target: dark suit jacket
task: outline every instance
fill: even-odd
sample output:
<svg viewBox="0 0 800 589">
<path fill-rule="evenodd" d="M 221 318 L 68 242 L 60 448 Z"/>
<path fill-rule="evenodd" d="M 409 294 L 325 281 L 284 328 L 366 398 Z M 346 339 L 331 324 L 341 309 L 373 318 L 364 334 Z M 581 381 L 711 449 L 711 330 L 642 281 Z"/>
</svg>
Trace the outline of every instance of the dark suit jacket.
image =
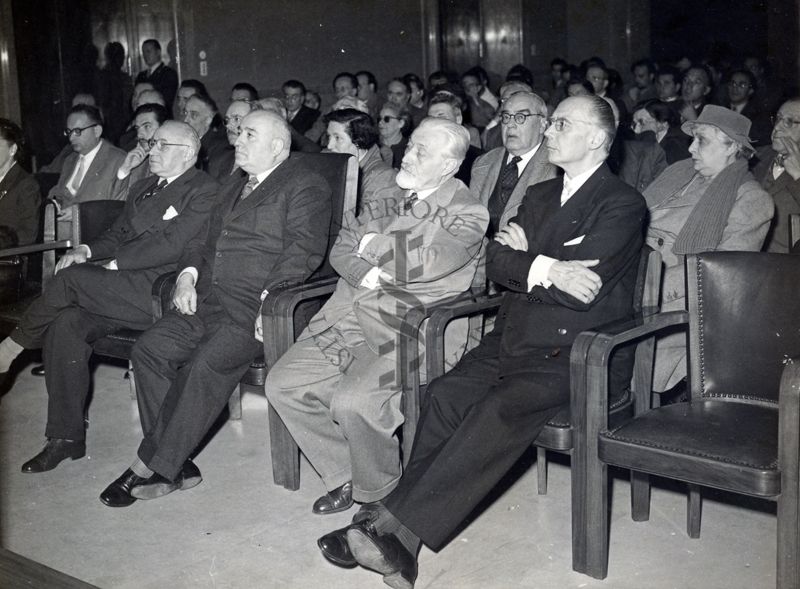
<svg viewBox="0 0 800 589">
<path fill-rule="evenodd" d="M 211 176 L 219 181 L 221 181 L 230 174 L 232 169 L 230 156 L 233 151 L 233 148 L 228 141 L 226 133 L 223 129 L 216 129 L 212 128 L 207 131 L 201 139 L 201 146 L 199 155 L 196 163 L 196 167 L 206 172 Z"/>
<path fill-rule="evenodd" d="M 66 187 L 75 169 L 79 154 L 73 152 L 67 157 L 61 170 L 58 182 L 48 193 L 48 198 L 56 198 L 64 206 L 69 206 L 78 202 L 83 202 L 93 200 L 118 200 L 115 188 L 117 181 L 117 172 L 126 157 L 126 153 L 112 145 L 107 141 L 102 139 L 100 148 L 91 165 L 85 174 L 77 193 L 74 197 Z"/>
<path fill-rule="evenodd" d="M 42 197 L 37 183 L 34 177 L 26 172 L 19 163 L 15 163 L 0 183 L 0 226 L 6 226 L 14 230 L 17 236 L 17 245 L 26 245 L 36 242 L 39 232 L 39 226 Z"/>
<path fill-rule="evenodd" d="M 615 177 L 604 163 L 562 207 L 560 203 L 563 180 L 554 179 L 530 187 L 514 220 L 523 228 L 528 239 L 528 251 L 516 251 L 493 240 L 489 245 L 487 266 L 489 278 L 509 289 L 499 313 L 496 329 L 502 333 L 501 372 L 523 367 L 529 371 L 537 363 L 547 364 L 546 355 L 568 354 L 575 337 L 582 331 L 631 315 L 634 289 L 647 209 L 644 199 L 638 192 Z M 600 259 L 599 265 L 592 268 L 602 279 L 602 289 L 591 303 L 584 303 L 553 286 L 546 288 L 537 285 L 528 293 L 527 278 L 531 263 L 540 254 L 560 260 Z"/>
<path fill-rule="evenodd" d="M 762 250 L 770 252 L 789 253 L 790 248 L 789 239 L 789 214 L 800 214 L 800 180 L 794 180 L 785 170 L 776 180 L 772 174 L 772 166 L 777 153 L 768 146 L 758 151 L 759 161 L 753 172 L 756 179 L 764 189 L 773 197 L 775 204 L 775 213 Z"/>
<path fill-rule="evenodd" d="M 167 112 L 172 113 L 172 106 L 178 87 L 178 76 L 176 71 L 162 62 L 151 75 L 148 70 L 141 71 L 136 78 L 136 83 L 148 82 L 153 84 L 154 88 L 162 94 L 166 103 Z"/>
<path fill-rule="evenodd" d="M 473 165 L 478 158 L 483 154 L 482 150 L 472 145 L 469 145 L 467 152 L 455 177 L 460 180 L 466 185 L 469 186 L 471 182 L 471 173 Z"/>
<path fill-rule="evenodd" d="M 292 156 L 282 163 L 243 201 L 239 195 L 247 180 L 246 175 L 235 174 L 223 183 L 218 202 L 207 231 L 198 236 L 181 259 L 179 268 L 194 267 L 198 270 L 197 294 L 199 303 L 219 303 L 233 322 L 250 332 L 260 308 L 262 291 L 273 292 L 306 279 L 321 265 L 327 248 L 331 209 L 331 189 L 323 177 L 307 167 L 297 158 Z"/>
<path fill-rule="evenodd" d="M 290 122 L 290 124 L 298 133 L 303 134 L 310 129 L 320 115 L 320 111 L 309 108 L 304 105 L 300 107 L 297 113 Z"/>
<path fill-rule="evenodd" d="M 93 259 L 116 258 L 118 270 L 153 270 L 149 275 L 154 276 L 176 270 L 176 263 L 183 253 L 185 247 L 206 225 L 216 199 L 219 184 L 203 172 L 190 168 L 155 195 L 145 199 L 144 195 L 157 184 L 159 178 L 152 177 L 141 180 L 132 186 L 122 213 L 112 226 L 97 239 L 89 244 Z"/>
</svg>

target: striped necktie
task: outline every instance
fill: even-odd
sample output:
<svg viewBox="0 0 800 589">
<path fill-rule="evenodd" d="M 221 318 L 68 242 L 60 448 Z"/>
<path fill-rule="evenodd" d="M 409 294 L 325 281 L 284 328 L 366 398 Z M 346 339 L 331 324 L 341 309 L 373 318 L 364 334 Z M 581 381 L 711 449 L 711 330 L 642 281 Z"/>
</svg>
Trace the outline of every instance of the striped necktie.
<svg viewBox="0 0 800 589">
<path fill-rule="evenodd" d="M 406 200 L 403 207 L 404 211 L 410 211 L 414 204 L 418 199 L 418 196 L 416 192 L 413 192 Z"/>
<path fill-rule="evenodd" d="M 250 175 L 248 181 L 244 186 L 240 195 L 240 199 L 243 200 L 247 198 L 253 191 L 258 184 L 257 175 Z"/>
</svg>

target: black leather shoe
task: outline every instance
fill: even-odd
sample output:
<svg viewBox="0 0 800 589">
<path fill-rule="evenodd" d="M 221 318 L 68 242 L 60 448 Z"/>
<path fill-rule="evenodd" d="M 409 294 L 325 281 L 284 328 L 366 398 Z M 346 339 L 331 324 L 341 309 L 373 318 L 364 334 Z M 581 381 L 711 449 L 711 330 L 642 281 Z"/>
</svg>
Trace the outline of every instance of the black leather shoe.
<svg viewBox="0 0 800 589">
<path fill-rule="evenodd" d="M 31 370 L 32 375 L 41 377 L 45 376 L 45 368 L 43 364 L 42 364 L 34 366 Z"/>
<path fill-rule="evenodd" d="M 111 483 L 100 495 L 100 500 L 106 505 L 110 507 L 127 507 L 135 502 L 136 498 L 132 496 L 130 492 L 134 485 L 150 479 L 137 476 L 131 469 L 126 469 L 121 476 Z"/>
<path fill-rule="evenodd" d="M 367 521 L 351 525 L 347 530 L 346 535 L 350 551 L 359 565 L 382 574 L 384 583 L 395 589 L 412 589 L 418 573 L 417 557 L 408 551 L 394 534 L 378 535 L 371 523 Z"/>
<path fill-rule="evenodd" d="M 348 482 L 316 500 L 312 508 L 312 513 L 322 515 L 335 513 L 347 510 L 354 504 L 352 496 L 352 482 Z"/>
<path fill-rule="evenodd" d="M 52 470 L 60 463 L 67 458 L 74 460 L 79 459 L 85 456 L 85 440 L 69 440 L 53 438 L 48 440 L 41 452 L 33 458 L 22 465 L 21 471 L 24 473 L 39 473 Z"/>
<path fill-rule="evenodd" d="M 134 498 L 146 500 L 158 498 L 178 490 L 186 490 L 195 487 L 202 481 L 202 476 L 198 468 L 191 460 L 187 460 L 175 480 L 171 481 L 156 473 L 147 479 L 143 479 L 132 487 L 130 493 Z"/>
</svg>

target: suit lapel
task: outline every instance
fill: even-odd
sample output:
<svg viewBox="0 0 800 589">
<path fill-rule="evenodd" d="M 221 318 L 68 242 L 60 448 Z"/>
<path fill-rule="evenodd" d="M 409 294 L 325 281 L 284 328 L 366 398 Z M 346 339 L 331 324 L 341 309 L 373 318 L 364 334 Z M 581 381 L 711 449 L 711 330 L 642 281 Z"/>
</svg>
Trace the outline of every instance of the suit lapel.
<svg viewBox="0 0 800 589">
<path fill-rule="evenodd" d="M 549 219 L 542 229 L 544 239 L 543 243 L 555 244 L 559 247 L 563 242 L 562 237 L 571 234 L 587 217 L 587 211 L 592 205 L 598 192 L 611 172 L 604 163 L 569 199 L 562 207 L 560 201 L 563 184 L 555 183 L 555 198 L 548 202 L 550 216 L 544 218 Z"/>
<path fill-rule="evenodd" d="M 239 198 L 241 189 L 247 181 L 245 177 L 232 203 L 232 207 L 225 217 L 225 223 L 232 219 L 237 218 L 260 205 L 264 201 L 274 197 L 289 179 L 289 166 L 287 164 L 288 160 L 283 162 L 274 170 L 243 200 Z"/>
<path fill-rule="evenodd" d="M 191 168 L 166 186 L 157 194 L 145 200 L 144 196 L 155 187 L 161 179 L 155 175 L 150 182 L 145 183 L 144 190 L 134 197 L 134 213 L 131 217 L 131 224 L 136 236 L 144 233 L 162 219 L 171 205 L 180 214 L 180 201 L 186 194 L 185 185 L 192 180 L 197 173 L 197 169 Z"/>
<path fill-rule="evenodd" d="M 89 167 L 86 171 L 78 192 L 83 192 L 104 165 L 106 160 L 109 147 L 105 140 L 101 139 L 100 149 Z"/>
<path fill-rule="evenodd" d="M 0 199 L 4 197 L 8 191 L 18 180 L 21 174 L 21 169 L 18 163 L 15 163 L 9 170 L 0 183 Z"/>
<path fill-rule="evenodd" d="M 516 214 L 516 210 L 521 203 L 530 185 L 541 181 L 542 175 L 542 167 L 549 162 L 544 141 L 538 149 L 525 168 L 509 198 L 500 221 L 500 227 L 505 226 L 512 217 Z"/>
</svg>

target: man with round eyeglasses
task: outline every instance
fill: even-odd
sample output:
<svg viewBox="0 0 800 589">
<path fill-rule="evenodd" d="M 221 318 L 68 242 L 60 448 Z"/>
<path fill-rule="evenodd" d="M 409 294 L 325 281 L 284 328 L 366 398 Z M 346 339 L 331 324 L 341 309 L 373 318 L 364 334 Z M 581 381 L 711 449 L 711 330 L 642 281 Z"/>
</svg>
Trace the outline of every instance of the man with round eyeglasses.
<svg viewBox="0 0 800 589">
<path fill-rule="evenodd" d="M 774 125 L 771 135 L 771 145 L 760 148 L 757 156 L 759 161 L 753 172 L 763 188 L 773 197 L 776 211 L 764 245 L 764 251 L 788 253 L 793 245 L 789 243 L 789 214 L 800 214 L 800 98 L 793 98 L 784 103 L 772 119 Z"/>
<path fill-rule="evenodd" d="M 499 113 L 502 144 L 476 160 L 472 170 L 471 192 L 488 208 L 490 215 L 488 237 L 492 237 L 514 217 L 529 186 L 555 177 L 557 168 L 548 162 L 548 152 L 542 146 L 547 125 L 547 106 L 539 96 L 531 92 L 519 91 L 505 98 Z"/>
<path fill-rule="evenodd" d="M 43 348 L 48 398 L 47 441 L 42 451 L 22 466 L 23 473 L 38 473 L 51 470 L 64 460 L 82 458 L 86 451 L 84 413 L 90 378 L 88 364 L 94 340 L 122 328 L 145 330 L 153 323 L 151 293 L 152 283 L 159 275 L 176 270 L 177 262 L 189 240 L 203 228 L 215 203 L 218 186 L 207 174 L 194 168 L 201 141 L 187 124 L 168 121 L 155 131 L 148 156 L 149 166 L 154 176 L 138 181 L 132 186 L 122 214 L 108 230 L 95 240 L 78 246 L 66 253 L 55 266 L 57 273 L 41 296 L 33 302 L 12 334 L 0 343 L 0 375 L 6 372 L 14 358 L 24 349 Z"/>
</svg>

